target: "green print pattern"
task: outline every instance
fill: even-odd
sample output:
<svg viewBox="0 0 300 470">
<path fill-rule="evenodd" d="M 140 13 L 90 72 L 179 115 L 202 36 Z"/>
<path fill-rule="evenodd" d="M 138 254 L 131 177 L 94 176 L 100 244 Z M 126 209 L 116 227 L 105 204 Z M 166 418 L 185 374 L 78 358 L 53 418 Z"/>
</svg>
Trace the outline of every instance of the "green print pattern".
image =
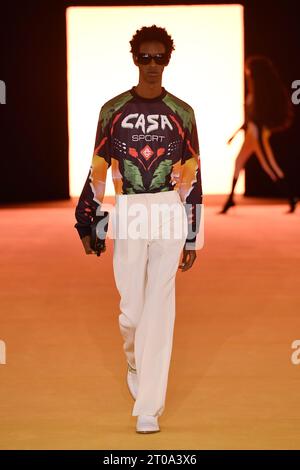
<svg viewBox="0 0 300 470">
<path fill-rule="evenodd" d="M 106 126 L 109 122 L 114 112 L 123 107 L 126 103 L 132 99 L 132 95 L 128 92 L 124 92 L 119 95 L 111 100 L 110 100 L 102 106 L 102 109 L 100 118 L 102 121 L 102 130 L 103 132 Z"/>
<path fill-rule="evenodd" d="M 125 178 L 129 181 L 134 191 L 139 191 L 144 190 L 145 192 L 145 189 L 140 171 L 138 167 L 133 164 L 130 160 L 126 159 L 124 159 L 124 174 Z"/>
<path fill-rule="evenodd" d="M 183 127 L 188 129 L 190 133 L 195 122 L 194 113 L 192 108 L 187 106 L 182 101 L 177 98 L 173 99 L 172 94 L 168 93 L 167 93 L 165 97 L 161 100 L 165 102 L 165 104 L 171 108 L 173 112 L 177 113 L 179 115 L 183 122 Z"/>
<path fill-rule="evenodd" d="M 137 191 L 145 191 L 146 193 L 146 188 L 144 186 L 141 173 L 138 167 L 136 167 L 129 159 L 124 159 L 124 175 L 125 177 L 132 187 L 127 189 L 126 194 L 133 194 Z M 161 162 L 154 172 L 149 189 L 152 190 L 156 189 L 160 189 L 160 191 L 168 191 L 170 187 L 164 186 L 166 178 L 171 171 L 172 165 L 172 160 L 168 159 Z"/>
<path fill-rule="evenodd" d="M 168 159 L 167 159 L 163 161 L 162 161 L 156 169 L 153 175 L 153 178 L 149 189 L 151 190 L 153 189 L 157 189 L 164 185 L 167 175 L 170 174 L 172 165 L 172 160 Z M 165 187 L 161 190 L 168 190 L 168 187 Z"/>
</svg>

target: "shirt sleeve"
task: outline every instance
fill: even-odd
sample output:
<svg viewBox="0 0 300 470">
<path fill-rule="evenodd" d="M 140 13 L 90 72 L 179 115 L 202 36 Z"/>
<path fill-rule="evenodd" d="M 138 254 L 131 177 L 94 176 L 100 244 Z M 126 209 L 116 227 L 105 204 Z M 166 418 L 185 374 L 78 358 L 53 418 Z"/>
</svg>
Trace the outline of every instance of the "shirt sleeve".
<svg viewBox="0 0 300 470">
<path fill-rule="evenodd" d="M 186 126 L 183 144 L 183 152 L 181 161 L 182 169 L 181 178 L 179 188 L 179 192 L 181 199 L 185 206 L 188 222 L 188 233 L 185 245 L 185 249 L 195 249 L 197 236 L 199 232 L 202 210 L 202 202 L 203 198 L 202 189 L 202 183 L 200 161 L 200 154 L 197 128 L 194 111 L 191 109 L 191 117 L 189 126 Z"/>
<path fill-rule="evenodd" d="M 87 177 L 80 196 L 75 211 L 75 217 L 77 222 L 74 226 L 77 230 L 80 238 L 91 234 L 91 224 L 95 215 L 100 215 L 101 207 L 105 192 L 107 169 L 111 166 L 110 147 L 110 129 L 109 122 L 107 122 L 103 107 L 102 107 L 99 114 L 98 122 L 92 160 Z"/>
</svg>

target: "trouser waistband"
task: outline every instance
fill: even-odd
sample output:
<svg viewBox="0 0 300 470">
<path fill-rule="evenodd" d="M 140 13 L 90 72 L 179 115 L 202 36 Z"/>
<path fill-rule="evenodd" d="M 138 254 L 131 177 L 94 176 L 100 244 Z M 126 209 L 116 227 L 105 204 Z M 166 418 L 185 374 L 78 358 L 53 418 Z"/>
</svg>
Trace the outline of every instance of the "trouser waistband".
<svg viewBox="0 0 300 470">
<path fill-rule="evenodd" d="M 146 202 L 156 202 L 154 203 L 173 201 L 181 201 L 180 195 L 177 190 L 170 190 L 168 191 L 164 191 L 153 193 L 148 193 L 126 194 L 116 194 L 115 197 L 116 203 L 126 199 L 126 203 L 132 203 L 145 201 Z"/>
</svg>

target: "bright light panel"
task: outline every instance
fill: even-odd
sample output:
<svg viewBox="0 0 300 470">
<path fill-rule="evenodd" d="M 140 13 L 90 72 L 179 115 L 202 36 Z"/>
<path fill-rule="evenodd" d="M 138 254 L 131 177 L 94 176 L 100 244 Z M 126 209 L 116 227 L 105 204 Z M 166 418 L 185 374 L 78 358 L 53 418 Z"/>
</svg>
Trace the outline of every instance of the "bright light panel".
<svg viewBox="0 0 300 470">
<path fill-rule="evenodd" d="M 138 69 L 133 62 L 129 42 L 136 30 L 154 24 L 165 28 L 174 40 L 175 46 L 170 63 L 164 70 L 162 85 L 170 92 L 188 103 L 194 108 L 198 130 L 201 157 L 203 190 L 204 194 L 223 194 L 230 190 L 234 167 L 234 161 L 244 139 L 241 132 L 229 147 L 226 141 L 244 120 L 244 82 L 243 78 L 244 56 L 243 6 L 239 5 L 206 5 L 170 6 L 78 7 L 69 7 L 66 11 L 67 32 L 69 159 L 71 196 L 79 196 L 86 178 L 91 163 L 99 111 L 102 105 L 116 95 L 138 84 Z M 114 195 L 114 190 L 110 168 L 107 176 L 106 195 Z M 236 193 L 244 192 L 244 182 L 241 177 L 236 188 Z"/>
</svg>

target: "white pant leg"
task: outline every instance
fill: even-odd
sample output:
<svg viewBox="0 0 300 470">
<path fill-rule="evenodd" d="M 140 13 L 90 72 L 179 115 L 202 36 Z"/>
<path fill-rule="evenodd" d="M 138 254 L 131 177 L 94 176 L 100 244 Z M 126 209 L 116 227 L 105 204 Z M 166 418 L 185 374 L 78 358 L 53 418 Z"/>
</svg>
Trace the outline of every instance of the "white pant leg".
<svg viewBox="0 0 300 470">
<path fill-rule="evenodd" d="M 129 238 L 123 239 L 115 237 L 114 243 L 113 262 L 113 266 L 115 282 L 120 295 L 120 303 L 119 326 L 123 341 L 123 347 L 127 361 L 134 369 L 136 367 L 134 348 L 135 331 L 140 319 L 143 309 L 144 304 L 147 270 L 148 248 L 148 239 L 131 239 Z M 141 198 L 131 198 L 130 195 L 127 201 L 129 202 L 128 207 L 133 201 L 141 202 Z M 119 212 L 120 216 L 120 225 L 124 222 L 124 215 Z M 116 206 L 116 216 L 118 213 L 117 204 Z"/>
<path fill-rule="evenodd" d="M 132 412 L 132 416 L 145 415 L 153 415 L 160 416 L 164 410 L 172 348 L 175 317 L 175 281 L 181 254 L 187 233 L 187 226 L 186 215 L 178 194 L 174 192 L 170 194 L 158 193 L 146 195 L 150 201 L 170 202 L 172 204 L 179 202 L 182 207 L 179 217 L 184 225 L 181 238 L 160 239 L 150 239 L 148 255 L 147 280 L 144 307 L 135 335 L 135 353 L 139 385 L 137 397 Z M 174 234 L 173 229 L 170 236 Z"/>
</svg>

